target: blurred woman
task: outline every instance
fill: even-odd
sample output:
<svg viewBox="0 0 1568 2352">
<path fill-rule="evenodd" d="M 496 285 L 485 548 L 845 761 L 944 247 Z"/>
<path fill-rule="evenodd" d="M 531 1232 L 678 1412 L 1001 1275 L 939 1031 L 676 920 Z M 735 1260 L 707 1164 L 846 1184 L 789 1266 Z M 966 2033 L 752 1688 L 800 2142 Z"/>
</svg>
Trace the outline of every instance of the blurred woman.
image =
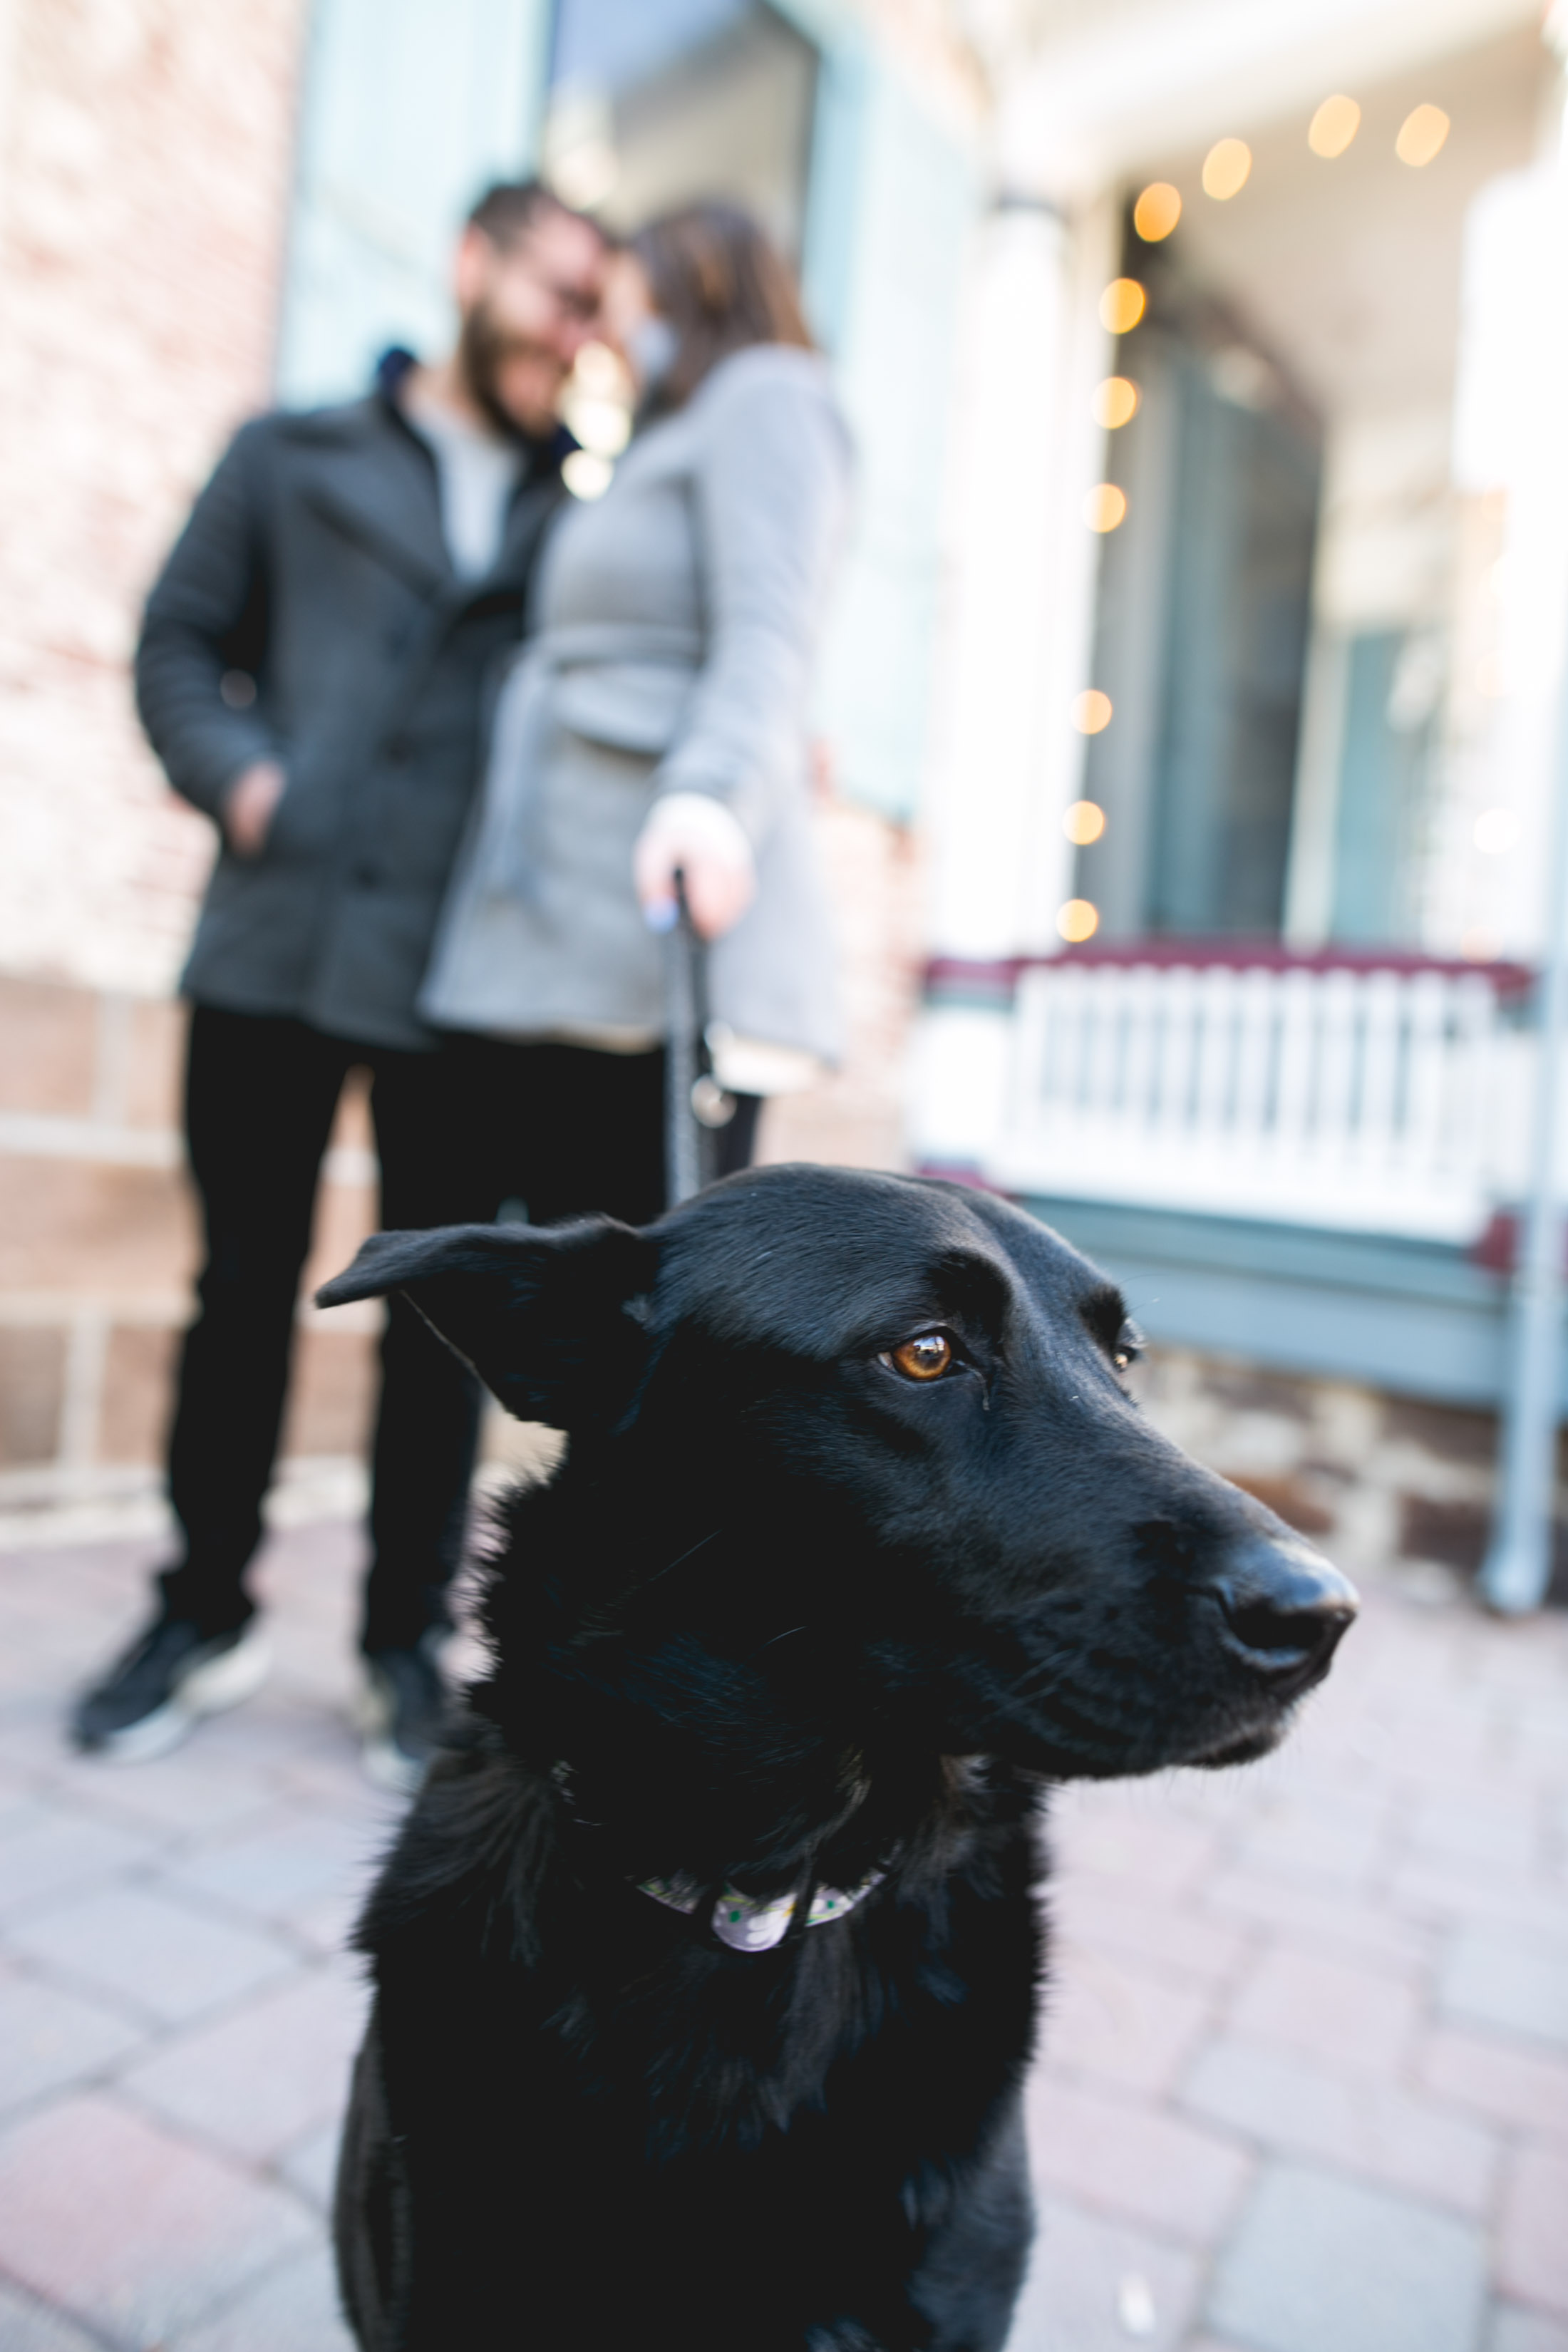
<svg viewBox="0 0 1568 2352">
<path fill-rule="evenodd" d="M 604 497 L 566 509 L 541 565 L 532 633 L 501 688 L 488 774 L 438 934 L 421 1010 L 448 1037 L 472 1098 L 489 1108 L 497 1201 L 516 1198 L 535 1223 L 596 1208 L 643 1223 L 664 1206 L 664 940 L 679 869 L 696 927 L 711 944 L 710 986 L 720 1082 L 738 1092 L 737 1116 L 722 1132 L 723 1172 L 750 1161 L 759 1098 L 835 1059 L 838 1033 L 826 915 L 811 840 L 807 705 L 811 657 L 847 499 L 849 446 L 786 267 L 751 218 L 729 205 L 700 204 L 645 228 L 612 264 L 602 331 L 625 360 L 637 394 L 637 432 Z"/>
</svg>

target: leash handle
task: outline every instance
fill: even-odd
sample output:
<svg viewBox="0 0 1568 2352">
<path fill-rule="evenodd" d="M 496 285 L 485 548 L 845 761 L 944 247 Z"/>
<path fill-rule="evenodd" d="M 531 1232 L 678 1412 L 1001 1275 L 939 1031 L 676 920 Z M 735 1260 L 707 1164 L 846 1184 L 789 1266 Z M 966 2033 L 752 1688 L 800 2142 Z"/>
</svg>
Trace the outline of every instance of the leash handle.
<svg viewBox="0 0 1568 2352">
<path fill-rule="evenodd" d="M 700 1132 L 691 1107 L 692 1090 L 699 1075 L 699 961 L 702 948 L 691 923 L 682 874 L 676 872 L 677 920 L 666 937 L 666 1153 L 667 1206 L 675 1207 L 701 1189 L 703 1178 Z"/>
<path fill-rule="evenodd" d="M 692 922 L 682 873 L 678 868 L 674 879 L 678 919 L 666 937 L 666 1169 L 668 1206 L 674 1207 L 700 1192 L 714 1174 L 716 1132 L 734 1116 L 735 1101 L 715 1081 L 708 1038 L 709 1018 L 707 948 Z"/>
</svg>

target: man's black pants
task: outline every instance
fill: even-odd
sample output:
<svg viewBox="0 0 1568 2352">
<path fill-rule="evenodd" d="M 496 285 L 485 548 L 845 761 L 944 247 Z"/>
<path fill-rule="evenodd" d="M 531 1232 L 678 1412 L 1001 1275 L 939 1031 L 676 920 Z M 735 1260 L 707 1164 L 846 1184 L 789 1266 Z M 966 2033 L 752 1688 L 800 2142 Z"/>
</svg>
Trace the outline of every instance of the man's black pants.
<svg viewBox="0 0 1568 2352">
<path fill-rule="evenodd" d="M 170 1499 L 184 1536 L 185 1559 L 161 1577 L 167 1607 L 218 1633 L 252 1614 L 244 1572 L 258 1545 L 288 1385 L 300 1272 L 308 1253 L 320 1171 L 344 1079 L 353 1066 L 367 1066 L 381 1175 L 381 1224 L 394 1230 L 492 1220 L 503 1206 L 540 1225 L 597 1209 L 639 1225 L 661 1214 L 665 1198 L 662 1050 L 624 1055 L 568 1045 L 452 1037 L 430 1054 L 374 1048 L 331 1036 L 297 1021 L 195 1006 L 190 1024 L 185 1106 L 188 1150 L 206 1229 L 206 1263 L 197 1286 L 202 1308 L 184 1342 L 169 1456 Z M 426 1631 L 449 1623 L 445 1591 L 460 1561 L 479 1415 L 479 1385 L 403 1299 L 390 1300 L 382 1349 L 383 1381 L 373 1461 L 372 1549 L 361 1634 L 365 1651 L 413 1646 Z M 749 1164 L 759 1105 L 748 1097 L 721 1139 L 719 1174 Z"/>
<path fill-rule="evenodd" d="M 184 1536 L 185 1559 L 161 1579 L 168 1608 L 217 1633 L 244 1622 L 254 1611 L 243 1580 L 262 1532 L 261 1505 L 271 1476 L 289 1378 L 300 1273 L 308 1252 L 320 1171 L 342 1085 L 352 1067 L 369 1066 L 384 1226 L 398 1230 L 493 1216 L 447 1055 L 374 1048 L 327 1035 L 296 1020 L 245 1014 L 197 1004 L 190 1026 L 185 1108 L 190 1161 L 204 1213 L 207 1260 L 198 1284 L 200 1311 L 184 1341 L 169 1456 L 170 1499 Z M 365 1591 L 361 1644 L 367 1652 L 415 1645 L 426 1630 L 448 1623 L 445 1591 L 460 1560 L 479 1414 L 479 1384 L 403 1300 L 389 1302 L 373 1467 L 372 1561 Z"/>
</svg>

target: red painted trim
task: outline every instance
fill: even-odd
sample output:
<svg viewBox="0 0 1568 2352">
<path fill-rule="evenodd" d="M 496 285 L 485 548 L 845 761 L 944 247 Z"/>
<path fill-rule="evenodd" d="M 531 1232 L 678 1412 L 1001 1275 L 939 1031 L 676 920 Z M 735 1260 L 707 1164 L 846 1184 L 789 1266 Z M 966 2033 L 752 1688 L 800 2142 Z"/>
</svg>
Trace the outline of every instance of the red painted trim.
<svg viewBox="0 0 1568 2352">
<path fill-rule="evenodd" d="M 942 1181 L 983 1192 L 1003 1199 L 1015 1199 L 1014 1195 L 986 1178 L 974 1165 L 967 1163 L 947 1163 L 921 1160 L 917 1163 L 914 1172 L 919 1177 Z"/>
<path fill-rule="evenodd" d="M 1119 968 L 1213 969 L 1370 972 L 1386 971 L 1405 976 L 1430 972 L 1447 977 L 1472 975 L 1484 979 L 1500 997 L 1522 997 L 1533 989 L 1537 974 L 1531 967 L 1513 961 L 1474 962 L 1402 950 L 1333 947 L 1310 951 L 1293 950 L 1276 940 L 1227 938 L 1209 940 L 1163 939 L 1089 943 L 1052 953 L 992 960 L 974 960 L 938 955 L 928 961 L 924 975 L 927 991 L 1011 996 L 1022 973 L 1028 970 L 1078 966 Z"/>
<path fill-rule="evenodd" d="M 1471 1261 L 1493 1273 L 1503 1276 L 1512 1275 L 1518 1265 L 1521 1220 L 1518 1210 L 1500 1207 L 1494 1210 L 1486 1228 L 1468 1252 Z M 1563 1238 L 1563 1272 L 1568 1276 L 1568 1232 Z"/>
</svg>

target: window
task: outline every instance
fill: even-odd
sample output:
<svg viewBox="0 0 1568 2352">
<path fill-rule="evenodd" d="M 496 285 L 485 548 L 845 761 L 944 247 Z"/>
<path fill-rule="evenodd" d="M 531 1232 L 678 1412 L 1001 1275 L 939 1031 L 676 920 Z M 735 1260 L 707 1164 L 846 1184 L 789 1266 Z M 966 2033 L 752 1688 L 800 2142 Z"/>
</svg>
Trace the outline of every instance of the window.
<svg viewBox="0 0 1568 2352">
<path fill-rule="evenodd" d="M 546 169 L 563 195 L 624 230 L 682 202 L 718 194 L 746 204 L 794 258 L 801 257 L 818 55 L 812 44 L 773 8 L 742 0 L 559 0 L 550 71 L 551 97 L 545 140 Z"/>
</svg>

